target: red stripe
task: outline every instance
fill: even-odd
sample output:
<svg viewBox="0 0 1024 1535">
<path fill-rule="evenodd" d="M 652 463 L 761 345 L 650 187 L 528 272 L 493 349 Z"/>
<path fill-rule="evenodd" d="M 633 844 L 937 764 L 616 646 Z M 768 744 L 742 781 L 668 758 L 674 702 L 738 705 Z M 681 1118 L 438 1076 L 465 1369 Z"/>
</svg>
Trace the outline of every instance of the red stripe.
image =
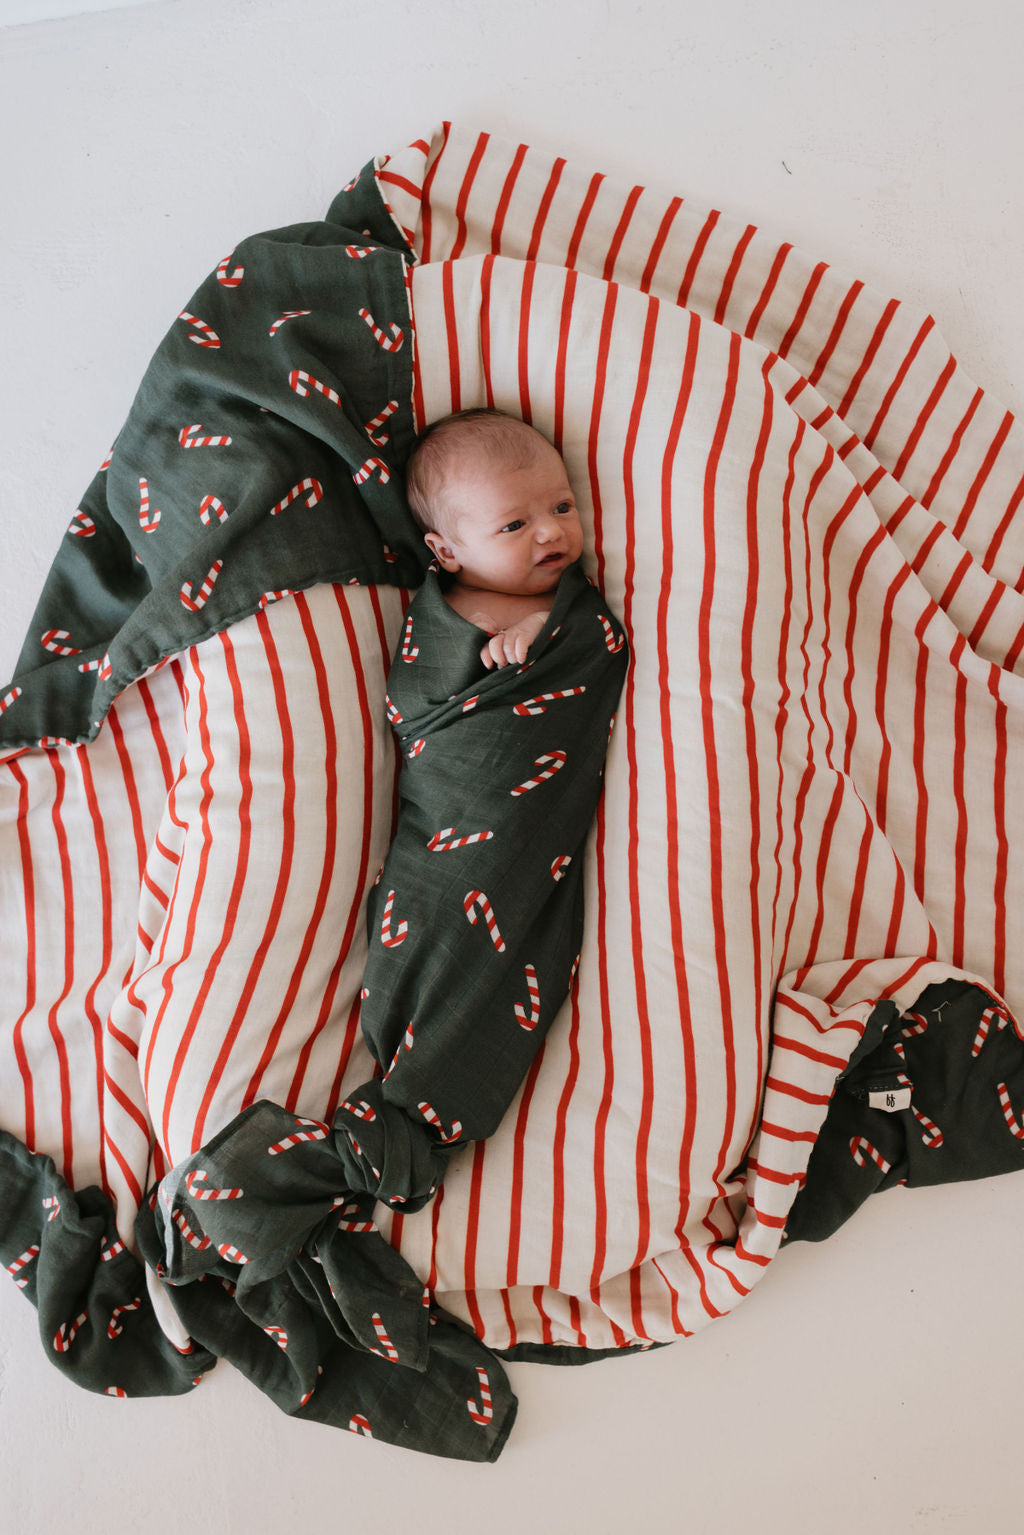
<svg viewBox="0 0 1024 1535">
<path fill-rule="evenodd" d="M 528 261 L 536 260 L 539 252 L 543 231 L 554 195 L 566 163 L 564 159 L 559 158 L 555 160 L 540 204 L 531 235 L 526 257 Z"/>
<path fill-rule="evenodd" d="M 566 372 L 569 340 L 571 328 L 571 314 L 577 279 L 576 271 L 570 270 L 566 273 L 559 323 L 559 330 L 555 366 L 553 424 L 553 441 L 557 451 L 562 452 Z"/>
<path fill-rule="evenodd" d="M 690 294 L 697 270 L 711 234 L 720 216 L 718 210 L 711 210 L 694 244 L 675 302 L 680 307 L 687 307 Z"/>
<path fill-rule="evenodd" d="M 635 185 L 629 193 L 617 226 L 615 230 L 605 258 L 602 276 L 605 281 L 612 281 L 615 264 L 627 229 L 643 188 Z"/>
<path fill-rule="evenodd" d="M 653 1050 L 645 968 L 638 854 L 639 843 L 637 733 L 635 714 L 635 670 L 631 667 L 627 673 L 624 701 L 628 768 L 628 838 L 627 872 L 634 964 L 634 982 L 637 1005 L 637 1032 L 641 1066 L 640 1111 L 635 1147 L 636 1205 L 638 1220 L 638 1242 L 633 1264 L 639 1264 L 647 1255 L 650 1238 L 650 1218 L 647 1174 L 654 1092 L 653 1073 Z M 636 519 L 634 464 L 637 436 L 647 393 L 660 306 L 652 299 L 648 305 L 623 455 L 624 516 L 624 586 L 622 623 L 628 639 L 633 644 L 633 604 L 635 569 Z"/>
<path fill-rule="evenodd" d="M 100 959 L 94 976 L 83 997 L 83 1011 L 92 1031 L 95 1069 L 96 1102 L 99 1119 L 99 1161 L 102 1187 L 109 1198 L 110 1190 L 107 1178 L 105 1152 L 106 1139 L 104 1123 L 103 1063 L 104 1041 L 103 1019 L 96 1006 L 96 993 L 111 966 L 113 949 L 112 918 L 112 882 L 105 827 L 95 788 L 89 752 L 83 749 L 77 755 L 82 778 L 82 786 L 92 828 L 99 888 Z"/>
<path fill-rule="evenodd" d="M 518 379 L 520 402 L 520 412 L 524 421 L 528 423 L 532 422 L 530 398 L 528 356 L 530 307 L 535 271 L 534 263 L 526 263 L 523 268 L 522 287 L 519 304 L 518 343 L 517 347 Z"/>
<path fill-rule="evenodd" d="M 530 1107 L 545 1052 L 543 1041 L 526 1075 L 515 1119 L 509 1199 L 509 1228 L 506 1267 L 506 1283 L 511 1286 L 519 1284 L 519 1260 L 523 1213 L 524 1162 Z"/>
<path fill-rule="evenodd" d="M 701 329 L 699 316 L 690 315 L 680 384 L 667 434 L 661 468 L 660 505 L 663 573 L 659 591 L 656 626 L 662 753 L 666 791 L 665 835 L 666 891 L 685 1084 L 682 1133 L 679 1155 L 680 1212 L 675 1232 L 681 1242 L 689 1217 L 690 1164 L 698 1109 L 696 1054 L 689 992 L 679 873 L 680 859 L 680 833 L 677 795 L 679 782 L 672 728 L 668 628 L 669 604 L 674 568 L 674 524 L 673 487 L 675 459 L 692 390 Z"/>
<path fill-rule="evenodd" d="M 490 251 L 500 255 L 501 238 L 508 209 L 514 187 L 527 152 L 527 145 L 519 144 L 511 166 L 506 176 L 496 210 L 490 237 Z"/>
<path fill-rule="evenodd" d="M 457 233 L 449 254 L 449 259 L 454 260 L 460 256 L 465 245 L 467 236 L 466 209 L 470 192 L 490 137 L 489 133 L 484 132 L 479 135 L 461 184 L 455 205 L 455 211 L 457 222 Z"/>
<path fill-rule="evenodd" d="M 476 1277 L 475 1271 L 484 1165 L 487 1141 L 477 1141 L 472 1146 L 472 1168 L 466 1220 L 464 1275 L 466 1300 L 474 1331 L 478 1337 L 483 1337 L 486 1329 L 475 1291 Z"/>
<path fill-rule="evenodd" d="M 733 287 L 747 249 L 756 232 L 755 226 L 748 225 L 737 244 L 725 275 L 714 313 L 715 324 L 724 324 Z"/>
<path fill-rule="evenodd" d="M 770 1075 L 766 1078 L 765 1087 L 810 1105 L 827 1105 L 830 1101 L 831 1093 L 813 1093 L 794 1084 Z"/>
<path fill-rule="evenodd" d="M 793 320 L 789 328 L 777 349 L 780 356 L 785 358 L 793 344 L 802 326 L 821 281 L 828 268 L 826 263 L 818 263 L 814 268 L 810 279 L 805 289 Z"/>
<path fill-rule="evenodd" d="M 35 909 L 35 884 L 33 852 L 29 829 L 30 799 L 27 778 L 13 759 L 7 764 L 12 777 L 19 787 L 18 811 L 16 823 L 20 857 L 19 877 L 16 883 L 23 893 L 26 945 L 26 991 L 24 1008 L 14 1022 L 12 1030 L 12 1044 L 22 1083 L 24 1140 L 29 1150 L 36 1150 L 35 1094 L 31 1068 L 24 1042 L 24 1028 L 35 1007 L 37 992 L 37 947 Z"/>
<path fill-rule="evenodd" d="M 752 338 L 755 334 L 768 303 L 775 289 L 784 264 L 793 247 L 784 243 L 778 250 L 761 294 L 751 314 L 744 331 L 745 337 Z"/>
<path fill-rule="evenodd" d="M 490 326 L 490 311 L 491 291 L 494 262 L 493 256 L 487 255 L 483 261 L 481 271 L 480 336 L 481 368 L 484 376 L 486 405 L 490 408 L 494 408 L 494 398 L 491 361 Z"/>
<path fill-rule="evenodd" d="M 453 290 L 453 267 L 451 262 L 444 262 L 442 266 L 442 300 L 449 369 L 449 376 L 451 396 L 451 411 L 461 410 L 461 388 L 458 328 L 455 310 Z"/>
<path fill-rule="evenodd" d="M 580 1019 L 578 979 L 574 979 L 570 994 L 570 1018 L 567 1043 L 569 1060 L 556 1111 L 552 1144 L 552 1238 L 549 1283 L 555 1290 L 560 1287 L 562 1258 L 565 1235 L 565 1202 L 566 1184 L 565 1161 L 566 1128 L 569 1108 L 579 1075 L 580 1063 Z"/>
<path fill-rule="evenodd" d="M 66 783 L 66 773 L 58 751 L 49 752 L 52 763 L 55 782 L 55 793 L 51 811 L 61 875 L 64 948 L 64 973 L 63 988 L 49 1009 L 48 1026 L 58 1062 L 60 1090 L 60 1119 L 62 1135 L 63 1178 L 72 1188 L 75 1184 L 73 1169 L 74 1140 L 73 1136 L 70 1069 L 66 1041 L 58 1021 L 60 1007 L 70 993 L 74 978 L 74 929 L 75 907 L 68 841 L 61 819 Z"/>
<path fill-rule="evenodd" d="M 815 1049 L 803 1042 L 785 1037 L 776 1030 L 773 1034 L 772 1043 L 772 1049 L 786 1049 L 801 1055 L 806 1058 L 839 1070 L 844 1069 L 847 1063 L 847 1057 L 834 1055 Z"/>
<path fill-rule="evenodd" d="M 717 566 L 716 510 L 717 504 L 717 478 L 737 391 L 741 346 L 740 338 L 733 333 L 729 339 L 729 354 L 726 378 L 714 436 L 707 455 L 703 489 L 703 537 L 704 559 L 702 586 L 698 616 L 697 665 L 708 798 L 708 822 L 711 833 L 708 849 L 711 912 L 715 936 L 715 960 L 721 1006 L 722 1041 L 725 1081 L 725 1108 L 721 1143 L 715 1173 L 716 1185 L 724 1172 L 735 1121 L 737 1086 L 731 983 L 727 960 L 727 932 L 724 879 L 720 830 L 723 822 L 712 683 L 711 624 Z"/>
<path fill-rule="evenodd" d="M 575 268 L 580 244 L 601 183 L 604 179 L 603 174 L 597 173 L 591 177 L 583 204 L 580 209 L 566 255 L 565 264 L 567 268 Z"/>
<path fill-rule="evenodd" d="M 430 196 L 437 173 L 449 141 L 451 123 L 446 121 L 442 125 L 442 140 L 436 157 L 427 169 L 423 183 L 421 195 L 420 245 L 420 263 L 425 264 L 431 260 L 432 221 L 432 212 Z"/>
<path fill-rule="evenodd" d="M 639 283 L 640 291 L 644 293 L 649 292 L 657 265 L 666 241 L 672 223 L 679 209 L 684 205 L 680 197 L 673 197 L 663 216 Z"/>
</svg>

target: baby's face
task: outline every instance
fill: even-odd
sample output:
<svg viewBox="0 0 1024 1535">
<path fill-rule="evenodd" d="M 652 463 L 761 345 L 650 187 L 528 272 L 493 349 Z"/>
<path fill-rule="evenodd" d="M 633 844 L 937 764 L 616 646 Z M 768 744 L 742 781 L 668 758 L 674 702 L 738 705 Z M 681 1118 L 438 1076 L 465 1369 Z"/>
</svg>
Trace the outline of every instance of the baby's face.
<svg viewBox="0 0 1024 1535">
<path fill-rule="evenodd" d="M 548 592 L 556 586 L 564 570 L 581 556 L 583 541 L 580 519 L 564 465 L 558 452 L 539 436 L 534 454 L 521 467 L 504 467 L 477 456 L 467 457 L 454 466 L 447 485 L 445 531 L 427 534 L 425 539 L 445 570 L 455 574 L 461 586 L 510 594 L 533 595 Z"/>
</svg>

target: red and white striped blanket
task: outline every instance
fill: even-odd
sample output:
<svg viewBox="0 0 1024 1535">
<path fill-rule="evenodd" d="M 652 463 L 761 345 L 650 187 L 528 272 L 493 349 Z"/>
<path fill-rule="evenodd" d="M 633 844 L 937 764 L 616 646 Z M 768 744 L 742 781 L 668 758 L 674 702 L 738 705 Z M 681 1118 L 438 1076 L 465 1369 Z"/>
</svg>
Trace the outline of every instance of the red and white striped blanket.
<svg viewBox="0 0 1024 1535">
<path fill-rule="evenodd" d="M 409 272 L 418 423 L 463 406 L 490 402 L 530 418 L 562 451 L 587 524 L 586 564 L 626 628 L 633 658 L 609 755 L 604 800 L 588 846 L 587 927 L 577 986 L 499 1132 L 456 1162 L 435 1202 L 413 1217 L 380 1212 L 379 1225 L 447 1308 L 494 1348 L 625 1348 L 687 1335 L 734 1307 L 772 1262 L 835 1083 L 879 998 L 908 1011 L 928 983 L 964 974 L 1022 1013 L 1024 953 L 1009 940 L 1024 891 L 1024 839 L 1011 785 L 1024 773 L 1023 440 L 1011 416 L 961 373 L 931 318 L 712 210 L 583 171 L 544 153 L 447 126 L 378 166 L 380 186 L 420 258 Z M 357 1030 L 367 891 L 391 835 L 394 770 L 382 695 L 405 604 L 398 589 L 322 585 L 280 601 L 181 654 L 122 693 L 93 744 L 16 754 L 0 765 L 0 1128 L 53 1159 L 73 1189 L 97 1182 L 114 1200 L 124 1242 L 148 1188 L 259 1096 L 322 1120 L 371 1065 Z"/>
</svg>

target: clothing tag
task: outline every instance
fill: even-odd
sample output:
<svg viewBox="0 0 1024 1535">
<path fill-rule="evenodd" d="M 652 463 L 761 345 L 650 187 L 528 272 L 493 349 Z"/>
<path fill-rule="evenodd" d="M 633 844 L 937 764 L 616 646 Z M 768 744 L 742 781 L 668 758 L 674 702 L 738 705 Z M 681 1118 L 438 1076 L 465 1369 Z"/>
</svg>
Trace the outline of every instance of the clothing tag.
<svg viewBox="0 0 1024 1535">
<path fill-rule="evenodd" d="M 912 1090 L 909 1086 L 890 1089 L 869 1092 L 868 1099 L 869 1107 L 879 1109 L 888 1112 L 897 1112 L 911 1108 Z"/>
</svg>

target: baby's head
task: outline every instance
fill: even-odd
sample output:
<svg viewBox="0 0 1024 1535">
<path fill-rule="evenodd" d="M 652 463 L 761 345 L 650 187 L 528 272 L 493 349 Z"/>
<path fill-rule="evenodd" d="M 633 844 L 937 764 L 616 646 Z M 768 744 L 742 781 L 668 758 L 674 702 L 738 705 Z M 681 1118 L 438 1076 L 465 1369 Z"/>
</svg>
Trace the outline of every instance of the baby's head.
<svg viewBox="0 0 1024 1535">
<path fill-rule="evenodd" d="M 564 569 L 580 557 L 583 539 L 579 516 L 562 458 L 542 434 L 518 418 L 497 410 L 473 409 L 442 418 L 424 431 L 408 463 L 406 491 L 411 510 L 439 564 L 463 586 L 529 595 L 551 590 Z"/>
</svg>

